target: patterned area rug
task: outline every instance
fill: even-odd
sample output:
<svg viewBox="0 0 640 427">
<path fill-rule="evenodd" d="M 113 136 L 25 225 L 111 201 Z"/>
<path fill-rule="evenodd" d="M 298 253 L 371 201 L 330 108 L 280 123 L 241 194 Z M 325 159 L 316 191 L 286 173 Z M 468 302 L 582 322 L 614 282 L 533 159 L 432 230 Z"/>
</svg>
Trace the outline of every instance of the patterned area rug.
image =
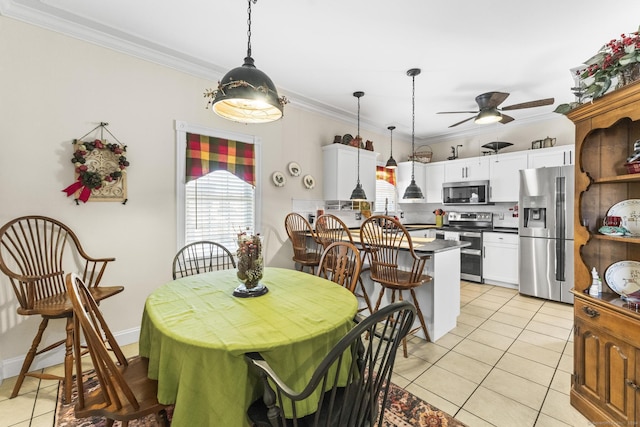
<svg viewBox="0 0 640 427">
<path fill-rule="evenodd" d="M 467 427 L 449 415 L 394 384 L 391 384 L 383 423 L 381 427 Z M 95 417 L 76 419 L 74 413 L 74 407 L 77 396 L 77 391 L 74 383 L 72 394 L 72 402 L 66 405 L 62 403 L 62 383 L 58 390 L 58 398 L 54 423 L 54 427 L 88 427 L 93 426 L 106 427 L 106 420 L 101 417 Z M 157 425 L 153 414 L 139 420 L 131 421 L 129 427 L 149 427 Z M 93 371 L 83 374 L 83 379 L 87 388 L 93 388 L 97 386 Z M 170 420 L 172 411 L 169 407 L 168 414 Z M 113 426 L 121 426 L 120 422 L 116 421 Z"/>
</svg>

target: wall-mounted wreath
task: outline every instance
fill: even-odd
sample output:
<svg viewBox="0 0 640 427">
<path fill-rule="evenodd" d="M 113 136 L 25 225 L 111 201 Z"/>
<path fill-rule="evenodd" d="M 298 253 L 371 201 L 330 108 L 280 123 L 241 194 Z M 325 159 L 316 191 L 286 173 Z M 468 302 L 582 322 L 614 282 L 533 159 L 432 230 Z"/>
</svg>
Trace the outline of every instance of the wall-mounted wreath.
<svg viewBox="0 0 640 427">
<path fill-rule="evenodd" d="M 95 200 L 112 201 L 126 201 L 126 182 L 125 177 L 126 169 L 130 164 L 126 157 L 126 146 L 119 143 L 110 143 L 103 139 L 96 139 L 92 141 L 73 140 L 74 150 L 71 160 L 75 167 L 77 181 L 63 190 L 68 196 L 78 192 L 77 199 L 85 203 L 93 195 Z M 101 123 L 100 127 L 105 127 L 107 123 Z"/>
</svg>

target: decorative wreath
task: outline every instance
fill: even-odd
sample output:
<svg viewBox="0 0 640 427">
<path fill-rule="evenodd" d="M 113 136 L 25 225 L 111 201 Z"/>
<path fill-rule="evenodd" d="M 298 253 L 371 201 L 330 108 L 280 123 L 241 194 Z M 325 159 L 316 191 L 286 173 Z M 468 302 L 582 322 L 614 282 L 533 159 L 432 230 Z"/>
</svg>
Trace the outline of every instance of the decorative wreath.
<svg viewBox="0 0 640 427">
<path fill-rule="evenodd" d="M 75 170 L 78 175 L 77 182 L 63 190 L 69 196 L 82 188 L 79 200 L 86 202 L 90 196 L 92 189 L 97 189 L 106 184 L 122 177 L 123 173 L 126 173 L 126 169 L 130 164 L 126 157 L 126 146 L 115 143 L 107 143 L 97 139 L 93 141 L 82 141 L 74 140 L 75 150 L 71 161 L 75 166 Z M 95 150 L 108 150 L 118 156 L 118 163 L 115 169 L 104 173 L 90 170 L 86 164 L 87 159 L 86 156 Z"/>
</svg>

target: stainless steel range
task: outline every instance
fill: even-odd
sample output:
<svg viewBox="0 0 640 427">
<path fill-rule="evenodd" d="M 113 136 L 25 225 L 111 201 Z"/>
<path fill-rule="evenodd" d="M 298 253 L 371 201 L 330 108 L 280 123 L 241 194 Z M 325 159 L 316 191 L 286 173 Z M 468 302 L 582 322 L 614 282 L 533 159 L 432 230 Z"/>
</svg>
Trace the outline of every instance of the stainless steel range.
<svg viewBox="0 0 640 427">
<path fill-rule="evenodd" d="M 461 249 L 461 278 L 466 280 L 484 283 L 482 266 L 483 262 L 483 243 L 482 234 L 483 230 L 492 230 L 492 214 L 489 212 L 450 212 L 447 214 L 448 222 L 448 226 L 441 230 L 436 231 L 436 239 L 443 239 L 465 241 L 471 243 L 471 245 Z"/>
</svg>

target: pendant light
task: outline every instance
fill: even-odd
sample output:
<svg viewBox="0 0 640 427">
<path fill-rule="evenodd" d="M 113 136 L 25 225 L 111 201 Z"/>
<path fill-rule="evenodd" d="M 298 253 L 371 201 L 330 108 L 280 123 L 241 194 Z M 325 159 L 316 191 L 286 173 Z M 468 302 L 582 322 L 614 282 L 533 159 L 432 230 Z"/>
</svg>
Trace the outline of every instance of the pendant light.
<svg viewBox="0 0 640 427">
<path fill-rule="evenodd" d="M 353 92 L 353 96 L 358 99 L 357 122 L 357 134 L 356 139 L 358 143 L 357 150 L 357 183 L 350 197 L 351 200 L 362 201 L 366 201 L 366 195 L 360 183 L 360 151 L 361 147 L 360 128 L 360 99 L 365 93 L 361 91 Z"/>
<path fill-rule="evenodd" d="M 283 109 L 288 100 L 284 97 L 279 97 L 275 86 L 271 79 L 263 72 L 256 68 L 251 53 L 251 4 L 258 0 L 248 0 L 248 32 L 247 55 L 242 66 L 232 69 L 219 81 L 217 91 L 207 90 L 203 96 L 212 98 L 207 105 L 212 105 L 214 112 L 223 118 L 242 123 L 266 123 L 280 119 L 283 115 Z"/>
<path fill-rule="evenodd" d="M 415 76 L 420 74 L 421 70 L 416 68 L 407 71 L 408 76 L 412 77 L 412 140 L 411 138 L 412 146 L 412 172 L 410 185 L 406 188 L 403 199 L 423 199 L 424 197 L 421 190 L 415 181 Z"/>
<path fill-rule="evenodd" d="M 396 161 L 393 157 L 392 150 L 393 152 L 393 137 L 392 139 L 393 130 L 397 127 L 393 126 L 388 126 L 387 130 L 390 130 L 390 156 L 386 163 L 385 167 L 391 169 L 396 169 L 398 165 Z"/>
</svg>

